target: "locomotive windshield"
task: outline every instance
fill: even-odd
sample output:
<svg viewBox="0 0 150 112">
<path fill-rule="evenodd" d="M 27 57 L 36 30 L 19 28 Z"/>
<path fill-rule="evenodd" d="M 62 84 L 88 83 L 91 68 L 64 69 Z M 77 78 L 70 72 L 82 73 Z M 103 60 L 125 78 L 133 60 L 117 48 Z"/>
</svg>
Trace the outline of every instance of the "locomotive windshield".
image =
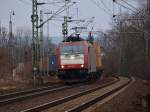
<svg viewBox="0 0 150 112">
<path fill-rule="evenodd" d="M 83 51 L 83 46 L 79 45 L 68 45 L 61 48 L 61 54 L 82 54 L 84 50 Z"/>
</svg>

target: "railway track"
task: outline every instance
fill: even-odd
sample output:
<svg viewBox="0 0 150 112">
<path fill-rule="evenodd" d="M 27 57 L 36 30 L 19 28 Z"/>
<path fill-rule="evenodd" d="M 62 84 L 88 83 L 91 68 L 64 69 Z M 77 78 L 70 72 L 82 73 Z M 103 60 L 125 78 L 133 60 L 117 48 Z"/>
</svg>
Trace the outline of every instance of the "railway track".
<svg viewBox="0 0 150 112">
<path fill-rule="evenodd" d="M 100 91 L 106 88 L 106 87 L 110 87 L 110 86 L 120 82 L 120 79 L 116 79 L 116 80 L 110 82 L 91 89 L 83 91 L 84 92 L 79 92 L 75 94 L 62 98 L 61 98 L 57 100 L 52 101 L 38 106 L 31 108 L 21 111 L 22 112 L 42 112 L 40 111 L 49 112 L 54 112 L 52 111 L 58 112 L 56 111 L 61 112 L 68 112 L 66 111 L 73 112 L 77 112 L 83 109 L 92 104 L 96 100 L 98 101 L 107 96 L 111 94 L 109 93 L 113 93 L 112 94 L 116 91 L 122 88 L 127 85 L 130 81 L 128 81 L 122 85 L 120 86 L 112 92 L 108 92 L 107 95 L 104 95 L 99 98 L 96 98 L 95 100 L 85 103 L 86 102 L 82 103 L 84 102 L 78 102 L 77 100 L 81 101 L 82 97 L 92 96 L 94 96 L 90 94 L 93 94 L 98 91 Z M 75 102 L 75 106 L 73 103 L 71 102 Z M 79 105 L 79 104 L 83 104 L 81 105 Z M 77 107 L 77 103 L 78 105 Z"/>
<path fill-rule="evenodd" d="M 0 107 L 4 105 L 11 104 L 11 103 L 23 101 L 28 99 L 32 99 L 36 97 L 39 97 L 50 94 L 61 91 L 68 89 L 70 89 L 80 86 L 86 85 L 88 83 L 78 83 L 80 84 L 75 84 L 71 86 L 70 84 L 70 86 L 66 85 L 59 84 L 51 86 L 39 88 L 37 89 L 33 89 L 19 92 L 15 92 L 10 94 L 0 95 Z"/>
<path fill-rule="evenodd" d="M 59 85 L 56 85 L 45 87 L 40 88 L 36 89 L 32 89 L 24 91 L 11 93 L 11 94 L 0 95 L 0 106 L 8 104 L 13 102 L 22 101 L 22 100 L 36 97 L 47 94 L 52 93 L 57 91 L 61 91 L 62 90 L 72 88 L 69 86 L 63 85 L 57 84 Z"/>
<path fill-rule="evenodd" d="M 64 112 L 79 112 L 83 111 L 88 108 L 92 105 L 95 104 L 100 101 L 115 93 L 128 85 L 131 81 L 130 79 L 129 81 L 114 89 L 104 94 L 94 98 L 84 103 L 82 103 L 82 104 L 67 110 Z"/>
</svg>

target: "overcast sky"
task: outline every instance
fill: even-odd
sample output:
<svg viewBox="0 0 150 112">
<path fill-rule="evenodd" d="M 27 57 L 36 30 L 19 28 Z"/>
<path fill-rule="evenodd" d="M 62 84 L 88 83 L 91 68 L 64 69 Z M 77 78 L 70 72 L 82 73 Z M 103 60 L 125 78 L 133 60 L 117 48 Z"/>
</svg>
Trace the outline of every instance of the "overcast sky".
<svg viewBox="0 0 150 112">
<path fill-rule="evenodd" d="M 110 28 L 110 24 L 112 17 L 113 8 L 112 7 L 112 0 L 75 0 L 73 1 L 77 1 L 77 5 L 76 5 L 70 9 L 70 14 L 71 16 L 75 16 L 77 15 L 76 10 L 78 6 L 79 10 L 79 17 L 84 18 L 95 17 L 94 26 L 95 30 L 99 29 L 106 30 Z M 13 27 L 14 25 L 13 31 L 15 31 L 16 27 L 21 26 L 23 26 L 31 28 L 31 20 L 32 4 L 32 0 L 0 0 L 0 19 L 2 23 L 2 26 L 4 26 L 8 28 L 8 24 L 10 11 L 14 10 L 15 12 L 15 16 L 12 17 L 13 23 Z M 48 33 L 52 36 L 60 36 L 62 31 L 61 24 L 61 22 L 55 21 L 51 21 L 50 24 L 50 33 Z M 42 9 L 45 11 L 49 11 L 56 10 L 58 9 L 58 3 L 57 5 L 46 5 L 42 6 Z M 101 9 L 100 8 L 94 4 L 95 3 L 91 1 L 99 1 Z M 49 2 L 54 1 L 56 0 L 39 0 L 39 2 L 43 1 L 44 2 Z M 45 27 L 44 33 L 46 36 L 46 25 Z M 136 3 L 131 2 L 131 4 L 136 6 Z M 132 0 L 134 1 L 136 1 L 137 0 Z M 101 2 L 100 1 L 103 1 L 103 3 Z M 59 5 L 63 5 L 61 4 L 59 4 Z M 46 17 L 45 18 L 46 20 Z"/>
</svg>

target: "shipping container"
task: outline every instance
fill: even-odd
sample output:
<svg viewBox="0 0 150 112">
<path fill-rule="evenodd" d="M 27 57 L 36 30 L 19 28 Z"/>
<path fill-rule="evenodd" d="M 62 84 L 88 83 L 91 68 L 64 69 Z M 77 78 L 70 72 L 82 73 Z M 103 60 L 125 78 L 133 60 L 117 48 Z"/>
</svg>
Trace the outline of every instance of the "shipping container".
<svg viewBox="0 0 150 112">
<path fill-rule="evenodd" d="M 57 59 L 56 54 L 52 53 L 54 54 L 50 54 L 49 59 L 49 72 L 52 73 L 50 72 L 54 73 L 53 72 L 55 73 L 57 70 Z"/>
<path fill-rule="evenodd" d="M 101 57 L 102 59 L 101 54 L 101 48 L 99 44 L 95 42 L 93 42 L 93 47 L 95 48 L 96 52 L 96 66 L 97 68 L 101 68 L 102 66 L 102 62 Z"/>
<path fill-rule="evenodd" d="M 48 57 L 44 57 L 40 59 L 39 65 L 39 69 L 41 73 L 46 73 L 48 68 L 48 62 L 49 58 Z"/>
</svg>

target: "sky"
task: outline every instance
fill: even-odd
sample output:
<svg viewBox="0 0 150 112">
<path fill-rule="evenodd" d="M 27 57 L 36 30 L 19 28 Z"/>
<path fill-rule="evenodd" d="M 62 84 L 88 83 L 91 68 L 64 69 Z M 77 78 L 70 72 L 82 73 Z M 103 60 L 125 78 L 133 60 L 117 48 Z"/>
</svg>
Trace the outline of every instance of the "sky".
<svg viewBox="0 0 150 112">
<path fill-rule="evenodd" d="M 86 19 L 87 18 L 95 17 L 95 19 L 93 23 L 94 29 L 95 30 L 104 30 L 110 29 L 110 23 L 112 22 L 113 6 L 112 0 L 71 0 L 73 1 L 77 1 L 77 4 L 70 8 L 69 15 L 76 17 L 77 17 L 77 7 L 78 9 L 78 18 Z M 8 28 L 9 24 L 8 25 L 9 20 L 9 16 L 12 11 L 14 10 L 15 14 L 12 18 L 13 24 L 13 29 L 14 33 L 16 29 L 18 27 L 27 27 L 31 29 L 31 22 L 32 4 L 32 0 L 0 0 L 0 18 L 2 26 L 4 26 Z M 50 21 L 49 27 L 50 25 L 49 34 L 51 36 L 61 36 L 62 29 L 61 27 L 62 22 L 54 20 L 52 21 Z M 41 9 L 45 12 L 51 11 L 55 11 L 63 4 L 58 4 L 52 5 L 48 4 L 50 5 L 44 5 L 39 7 L 39 11 Z M 40 2 L 51 2 L 56 0 L 38 0 Z M 47 35 L 47 27 L 45 24 L 44 29 L 44 35 Z M 135 6 L 137 6 L 136 2 L 133 1 L 137 1 L 136 0 L 132 0 L 133 2 L 128 2 Z M 100 6 L 95 5 L 93 1 L 98 1 L 100 4 Z M 44 20 L 46 20 L 47 16 L 45 14 L 44 16 Z M 118 7 L 119 6 L 116 6 L 116 10 Z M 61 1 L 63 0 L 58 0 L 57 1 Z M 62 12 L 62 16 L 64 15 Z M 127 0 L 130 1 L 132 1 L 131 0 Z"/>
</svg>

